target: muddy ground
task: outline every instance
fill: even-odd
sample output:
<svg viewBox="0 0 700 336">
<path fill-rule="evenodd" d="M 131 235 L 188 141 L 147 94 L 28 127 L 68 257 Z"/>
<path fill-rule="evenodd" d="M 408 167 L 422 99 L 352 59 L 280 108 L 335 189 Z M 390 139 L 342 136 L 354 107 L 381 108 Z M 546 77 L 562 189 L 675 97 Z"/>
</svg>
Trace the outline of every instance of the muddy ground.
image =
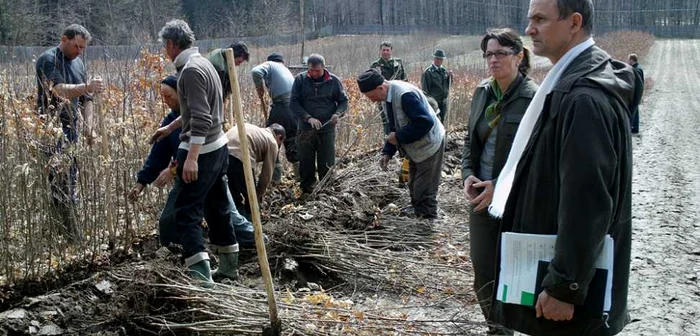
<svg viewBox="0 0 700 336">
<path fill-rule="evenodd" d="M 629 303 L 630 312 L 634 321 L 625 330 L 624 335 L 700 335 L 700 288 L 698 280 L 700 276 L 700 154 L 700 97 L 696 92 L 700 84 L 700 41 L 676 40 L 656 41 L 644 65 L 645 76 L 653 78 L 654 84 L 641 107 L 641 135 L 634 138 L 633 215 L 633 254 Z"/>
<path fill-rule="evenodd" d="M 395 175 L 380 172 L 375 180 L 355 177 L 358 185 L 380 185 L 362 190 L 363 194 L 351 194 L 352 185 L 334 184 L 333 193 L 319 195 L 318 199 L 284 208 L 284 215 L 267 217 L 272 223 L 302 222 L 283 232 L 274 226 L 265 226 L 276 235 L 270 245 L 270 258 L 274 273 L 285 334 L 305 335 L 426 333 L 463 335 L 484 333 L 485 327 L 472 293 L 468 251 L 467 209 L 459 185 L 460 138 L 463 133 L 453 135 L 441 186 L 440 203 L 444 216 L 433 224 L 401 216 L 395 211 L 408 203 L 407 191 L 394 186 Z M 700 98 L 695 94 L 700 84 L 700 41 L 657 41 L 644 65 L 647 78 L 653 78 L 654 84 L 641 108 L 641 135 L 634 138 L 633 225 L 633 253 L 629 307 L 633 320 L 622 335 L 700 335 L 700 218 L 700 136 Z M 259 332 L 265 323 L 264 291 L 254 256 L 249 254 L 243 258 L 242 279 L 232 287 L 222 286 L 206 300 L 183 296 L 186 285 L 178 282 L 181 275 L 169 266 L 177 265 L 177 258 L 156 249 L 153 239 L 147 239 L 128 256 L 115 258 L 112 268 L 82 268 L 77 278 L 66 279 L 65 283 L 34 285 L 27 293 L 32 297 L 4 299 L 0 319 L 0 335 L 42 334 L 90 334 L 113 335 L 150 334 L 154 331 L 164 334 L 196 334 L 191 330 L 180 326 L 156 327 L 167 322 L 198 320 L 202 309 L 216 310 L 218 319 L 247 320 L 238 329 Z M 353 237 L 348 245 L 337 239 L 345 228 L 382 225 L 396 240 Z M 375 159 L 371 156 L 346 165 L 339 173 L 357 168 L 372 173 Z M 232 308 L 210 306 L 213 298 L 218 302 L 233 302 L 248 309 L 243 313 Z M 302 223 L 327 222 L 337 222 L 327 227 L 306 227 Z M 301 263 L 296 270 L 289 271 L 285 262 L 292 259 Z M 395 233 L 403 228 L 423 228 L 422 233 Z M 226 290 L 240 293 L 248 298 L 226 298 Z M 320 245 L 321 250 L 298 248 L 304 244 Z M 216 323 L 210 323 L 212 334 L 237 334 L 215 330 Z M 330 202 L 342 202 L 345 207 L 326 207 Z M 300 232 L 309 239 L 299 240 L 292 237 Z M 283 191 L 280 197 L 291 197 Z"/>
</svg>

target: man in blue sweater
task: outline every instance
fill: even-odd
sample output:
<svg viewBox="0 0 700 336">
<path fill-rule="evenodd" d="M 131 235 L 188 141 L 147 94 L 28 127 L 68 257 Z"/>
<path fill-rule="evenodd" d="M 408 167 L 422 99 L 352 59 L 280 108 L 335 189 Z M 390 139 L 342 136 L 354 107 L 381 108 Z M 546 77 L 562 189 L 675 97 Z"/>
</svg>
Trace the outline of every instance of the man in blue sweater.
<svg viewBox="0 0 700 336">
<path fill-rule="evenodd" d="M 437 115 L 420 89 L 409 83 L 394 80 L 386 81 L 380 72 L 374 68 L 360 75 L 357 80 L 361 92 L 374 102 L 382 102 L 390 131 L 382 151 L 382 157 L 380 161 L 380 167 L 386 171 L 388 163 L 398 150 L 409 159 L 409 179 L 408 184 L 411 197 L 411 203 L 416 216 L 420 218 L 434 219 L 438 216 L 437 197 L 443 163 L 445 130 Z"/>
<path fill-rule="evenodd" d="M 137 175 L 137 182 L 128 195 L 131 200 L 136 200 L 139 194 L 144 190 L 146 186 L 152 183 L 157 187 L 163 187 L 173 181 L 173 174 L 168 168 L 175 157 L 180 142 L 179 137 L 181 129 L 177 128 L 164 139 L 154 143 L 144 165 Z M 177 78 L 171 75 L 161 81 L 161 96 L 163 101 L 171 110 L 164 118 L 159 127 L 164 127 L 175 121 L 179 116 L 179 103 L 177 93 Z"/>
</svg>

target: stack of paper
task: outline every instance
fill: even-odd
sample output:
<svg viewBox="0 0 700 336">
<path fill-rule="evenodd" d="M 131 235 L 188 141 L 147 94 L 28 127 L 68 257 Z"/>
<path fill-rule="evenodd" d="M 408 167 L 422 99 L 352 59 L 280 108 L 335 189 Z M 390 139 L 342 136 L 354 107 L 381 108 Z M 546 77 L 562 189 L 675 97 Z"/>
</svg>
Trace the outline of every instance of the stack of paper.
<svg viewBox="0 0 700 336">
<path fill-rule="evenodd" d="M 497 294 L 497 300 L 507 303 L 534 306 L 536 302 L 536 291 L 539 286 L 538 279 L 538 267 L 541 261 L 550 262 L 554 256 L 556 239 L 556 235 L 543 235 L 506 232 L 502 234 L 501 243 L 501 256 L 500 273 Z M 614 248 L 613 247 L 613 239 L 607 234 L 603 250 L 596 263 L 596 268 L 605 270 L 606 279 L 603 311 L 609 311 L 611 306 L 612 277 Z"/>
</svg>

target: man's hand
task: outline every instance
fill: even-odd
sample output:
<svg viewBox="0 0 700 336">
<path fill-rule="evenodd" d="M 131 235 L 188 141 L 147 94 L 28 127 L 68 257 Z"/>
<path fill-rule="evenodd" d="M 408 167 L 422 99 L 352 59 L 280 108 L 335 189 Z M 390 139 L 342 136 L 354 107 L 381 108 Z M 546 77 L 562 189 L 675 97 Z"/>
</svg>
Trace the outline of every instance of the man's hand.
<svg viewBox="0 0 700 336">
<path fill-rule="evenodd" d="M 136 183 L 132 189 L 129 192 L 127 196 L 129 201 L 134 202 L 136 201 L 141 193 L 145 187 L 145 186 L 139 183 Z"/>
<path fill-rule="evenodd" d="M 567 321 L 573 319 L 574 309 L 574 305 L 560 301 L 550 296 L 544 290 L 539 296 L 536 305 L 536 318 L 543 317 L 546 319 L 556 321 Z"/>
<path fill-rule="evenodd" d="M 334 126 L 338 123 L 339 119 L 339 118 L 338 114 L 333 114 L 331 118 L 328 123 L 329 123 L 333 126 Z"/>
<path fill-rule="evenodd" d="M 156 142 L 160 142 L 160 141 L 168 136 L 171 132 L 171 131 L 168 126 L 164 126 L 157 129 L 155 133 L 150 137 L 149 143 L 152 144 Z"/>
<path fill-rule="evenodd" d="M 182 176 L 182 179 L 184 183 L 188 183 L 196 181 L 198 178 L 198 165 L 197 161 L 188 159 L 184 162 Z"/>
<path fill-rule="evenodd" d="M 477 212 L 487 208 L 491 204 L 494 192 L 494 186 L 492 180 L 485 181 L 479 182 L 473 184 L 472 187 L 476 189 L 480 188 L 484 188 L 480 195 L 470 201 L 470 202 L 476 206 L 473 211 Z"/>
<path fill-rule="evenodd" d="M 100 93 L 104 90 L 104 85 L 102 80 L 100 77 L 96 77 L 92 79 L 86 85 L 86 90 L 89 94 L 93 94 Z"/>
<path fill-rule="evenodd" d="M 322 123 L 317 119 L 312 117 L 308 119 L 307 120 L 307 121 L 314 129 L 319 130 L 322 128 Z"/>
<path fill-rule="evenodd" d="M 391 144 L 395 145 L 399 145 L 398 144 L 396 137 L 396 133 L 395 132 L 391 132 L 388 136 L 386 140 L 388 142 Z"/>
<path fill-rule="evenodd" d="M 388 171 L 388 164 L 391 159 L 391 157 L 387 155 L 382 155 L 382 157 L 380 159 L 379 164 L 380 168 L 384 171 Z"/>
<path fill-rule="evenodd" d="M 469 175 L 466 180 L 465 178 L 464 185 L 464 190 L 466 197 L 468 201 L 471 201 L 476 198 L 479 194 L 474 184 L 478 183 L 482 181 L 473 175 Z"/>
<path fill-rule="evenodd" d="M 171 183 L 174 179 L 173 173 L 172 172 L 170 168 L 167 168 L 162 171 L 161 171 L 159 175 L 153 183 L 153 185 L 159 188 L 163 187 Z"/>
</svg>

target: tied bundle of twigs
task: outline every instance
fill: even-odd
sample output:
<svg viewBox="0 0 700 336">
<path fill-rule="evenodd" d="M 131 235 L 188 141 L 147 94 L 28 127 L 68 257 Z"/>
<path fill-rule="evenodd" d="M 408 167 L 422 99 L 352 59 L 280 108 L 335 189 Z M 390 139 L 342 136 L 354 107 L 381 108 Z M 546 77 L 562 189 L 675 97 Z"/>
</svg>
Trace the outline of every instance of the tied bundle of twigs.
<svg viewBox="0 0 700 336">
<path fill-rule="evenodd" d="M 186 275 L 166 263 L 153 261 L 134 265 L 119 267 L 106 274 L 105 278 L 113 282 L 126 300 L 140 303 L 141 307 L 133 307 L 133 312 L 127 319 L 128 323 L 144 334 L 179 333 L 194 333 L 204 335 L 234 334 L 259 335 L 269 323 L 266 311 L 265 291 L 234 285 L 217 284 L 214 288 L 205 289 L 192 282 Z M 435 300 L 430 303 L 394 305 L 374 307 L 352 302 L 347 299 L 336 299 L 329 293 L 321 290 L 313 292 L 298 292 L 282 291 L 278 293 L 280 313 L 284 335 L 336 335 L 340 333 L 352 335 L 390 335 L 415 334 L 468 335 L 472 329 L 485 324 L 471 321 L 462 309 L 454 309 L 449 315 L 437 317 L 426 316 L 419 318 L 410 318 L 408 313 L 443 306 L 448 298 Z M 134 277 L 134 272 L 140 276 Z"/>
<path fill-rule="evenodd" d="M 379 288 L 407 294 L 429 290 L 435 293 L 465 295 L 469 295 L 468 279 L 471 269 L 464 256 L 446 260 L 443 255 L 437 254 L 438 244 L 426 223 L 396 218 L 392 218 L 391 223 L 374 231 L 363 232 L 355 231 L 335 231 L 321 229 L 318 240 L 301 247 L 299 253 L 291 256 L 301 261 L 309 263 L 326 273 L 332 274 L 357 287 L 365 287 L 375 290 Z M 414 230 L 405 230 L 406 225 L 415 226 Z"/>
<path fill-rule="evenodd" d="M 301 262 L 313 265 L 324 274 L 340 278 L 348 284 L 399 291 L 403 293 L 429 289 L 450 295 L 455 293 L 464 294 L 469 292 L 466 279 L 469 275 L 470 269 L 464 254 L 451 257 L 441 249 L 445 239 L 433 229 L 428 222 L 399 215 L 399 207 L 409 202 L 407 191 L 397 186 L 396 176 L 391 172 L 382 172 L 378 170 L 374 157 L 365 156 L 338 169 L 314 199 L 294 207 L 287 208 L 287 212 L 279 211 L 280 218 L 271 220 L 269 234 L 276 246 L 275 251 L 278 256 L 294 258 Z M 467 237 L 452 237 L 462 241 Z"/>
</svg>

